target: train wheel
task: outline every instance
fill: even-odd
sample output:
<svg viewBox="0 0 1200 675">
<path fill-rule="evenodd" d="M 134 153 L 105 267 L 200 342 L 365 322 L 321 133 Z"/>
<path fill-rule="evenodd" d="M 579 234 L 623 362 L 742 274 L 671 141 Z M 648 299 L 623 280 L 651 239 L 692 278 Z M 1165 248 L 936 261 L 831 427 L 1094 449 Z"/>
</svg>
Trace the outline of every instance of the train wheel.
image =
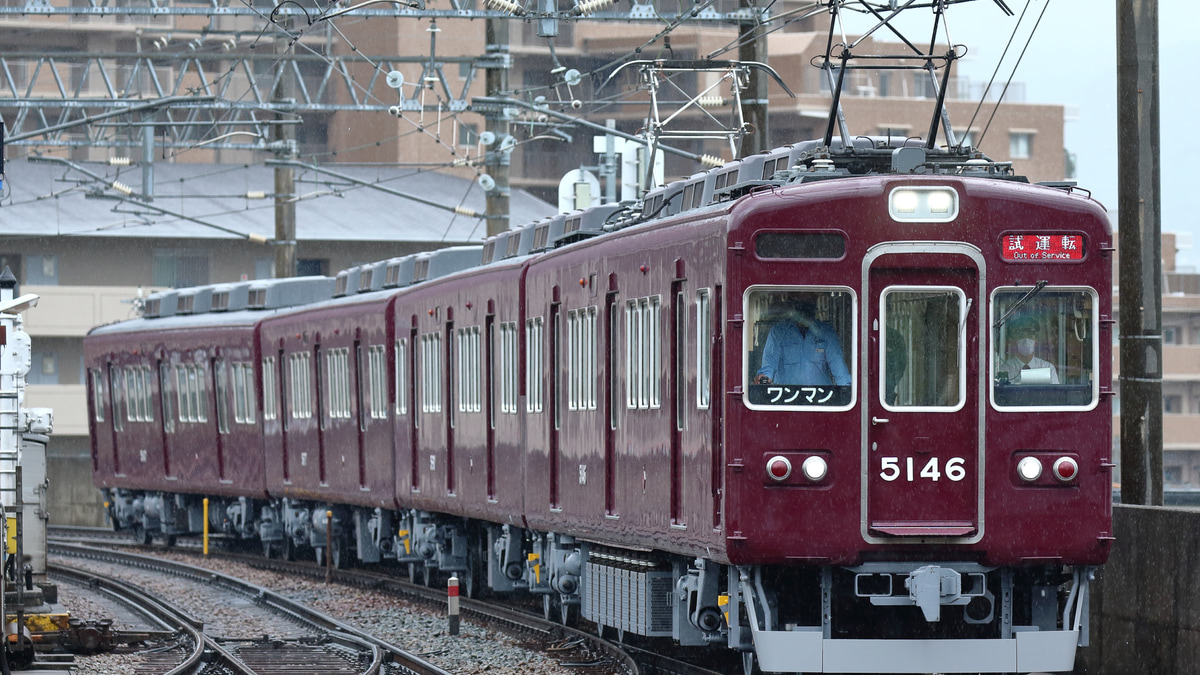
<svg viewBox="0 0 1200 675">
<path fill-rule="evenodd" d="M 168 548 L 174 548 L 177 543 L 177 535 L 173 534 L 165 535 L 164 541 L 164 545 Z"/>
<path fill-rule="evenodd" d="M 417 584 L 417 564 L 410 562 L 408 565 L 408 575 L 409 583 L 413 584 Z"/>
<path fill-rule="evenodd" d="M 275 553 L 275 545 L 271 542 L 263 539 L 262 544 L 262 553 L 264 558 L 269 559 L 273 558 Z"/>
<path fill-rule="evenodd" d="M 428 565 L 422 565 L 423 576 L 422 579 L 423 585 L 427 587 L 432 587 L 434 582 L 434 569 Z"/>
<path fill-rule="evenodd" d="M 296 558 L 295 546 L 290 536 L 285 534 L 280 545 L 281 553 L 281 557 L 288 562 L 294 562 Z"/>
<path fill-rule="evenodd" d="M 560 609 L 558 606 L 559 604 L 558 593 L 550 593 L 543 596 L 543 613 L 545 621 L 553 622 L 557 622 Z"/>
<path fill-rule="evenodd" d="M 755 668 L 755 653 L 750 651 L 742 653 L 743 669 L 745 675 L 755 675 L 755 673 L 762 673 Z"/>
<path fill-rule="evenodd" d="M 131 532 L 136 543 L 143 545 L 151 545 L 152 539 L 147 529 L 140 523 L 132 526 Z"/>
</svg>

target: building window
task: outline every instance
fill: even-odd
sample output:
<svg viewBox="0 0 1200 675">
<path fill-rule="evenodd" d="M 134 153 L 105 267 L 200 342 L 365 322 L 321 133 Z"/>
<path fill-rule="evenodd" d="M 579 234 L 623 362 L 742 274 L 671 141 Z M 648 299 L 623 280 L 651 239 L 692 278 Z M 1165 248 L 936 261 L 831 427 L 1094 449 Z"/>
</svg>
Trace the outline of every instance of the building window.
<svg viewBox="0 0 1200 675">
<path fill-rule="evenodd" d="M 32 366 L 27 376 L 27 384 L 34 385 L 54 385 L 59 384 L 59 373 L 56 355 L 52 352 L 33 352 L 32 357 Z"/>
<path fill-rule="evenodd" d="M 1183 344 L 1182 339 L 1182 329 L 1179 327 L 1172 326 L 1163 328 L 1163 344 L 1168 345 L 1179 345 Z"/>
<path fill-rule="evenodd" d="M 1010 159 L 1029 159 L 1032 155 L 1032 142 L 1033 134 L 1028 132 L 1010 132 Z"/>
<path fill-rule="evenodd" d="M 31 255 L 26 257 L 27 266 L 26 275 L 26 283 L 33 285 L 58 285 L 58 274 L 57 255 Z"/>
<path fill-rule="evenodd" d="M 297 276 L 328 276 L 329 266 L 329 259 L 297 259 L 296 264 L 296 272 Z"/>
<path fill-rule="evenodd" d="M 209 284 L 209 258 L 206 252 L 182 250 L 163 249 L 153 251 L 153 285 L 174 288 L 182 288 Z"/>
<path fill-rule="evenodd" d="M 1178 395 L 1167 395 L 1163 397 L 1163 414 L 1179 414 L 1183 413 L 1182 397 Z"/>
<path fill-rule="evenodd" d="M 1181 466 L 1164 466 L 1164 483 L 1174 485 L 1180 485 L 1183 481 L 1183 474 Z"/>
<path fill-rule="evenodd" d="M 479 133 L 477 124 L 469 124 L 460 122 L 458 125 L 458 145 L 463 146 L 475 146 L 479 141 Z"/>
</svg>

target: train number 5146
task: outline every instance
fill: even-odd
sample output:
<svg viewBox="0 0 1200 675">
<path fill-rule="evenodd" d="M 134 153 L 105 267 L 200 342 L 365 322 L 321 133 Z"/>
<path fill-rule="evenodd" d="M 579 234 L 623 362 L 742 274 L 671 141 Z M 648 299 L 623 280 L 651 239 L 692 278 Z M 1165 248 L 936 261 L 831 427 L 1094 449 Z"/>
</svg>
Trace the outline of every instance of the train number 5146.
<svg viewBox="0 0 1200 675">
<path fill-rule="evenodd" d="M 882 457 L 881 462 L 881 468 L 880 477 L 884 480 L 890 482 L 897 480 L 903 475 L 909 483 L 919 479 L 928 479 L 935 482 L 940 480 L 944 476 L 951 481 L 957 482 L 965 478 L 965 460 L 960 457 L 954 457 L 947 460 L 944 465 L 939 468 L 939 458 L 931 457 L 917 473 L 916 469 L 917 465 L 913 457 L 904 458 L 903 466 L 899 457 Z"/>
</svg>

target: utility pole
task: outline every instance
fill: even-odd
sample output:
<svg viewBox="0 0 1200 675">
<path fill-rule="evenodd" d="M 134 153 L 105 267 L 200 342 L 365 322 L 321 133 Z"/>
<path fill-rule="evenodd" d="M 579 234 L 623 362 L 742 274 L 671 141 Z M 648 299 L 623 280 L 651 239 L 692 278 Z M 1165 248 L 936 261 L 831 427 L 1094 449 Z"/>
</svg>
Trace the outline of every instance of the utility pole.
<svg viewBox="0 0 1200 675">
<path fill-rule="evenodd" d="M 491 236 L 508 231 L 510 227 L 510 196 L 509 179 L 510 157 L 510 125 L 506 111 L 502 109 L 485 113 L 486 130 L 492 133 L 494 140 L 486 152 L 485 163 L 488 174 L 495 182 L 494 187 L 486 195 L 487 235 Z M 511 64 L 511 57 L 509 53 L 509 19 L 486 19 L 485 26 L 488 62 L 485 79 L 487 97 L 501 98 L 508 95 L 508 70 Z"/>
<path fill-rule="evenodd" d="M 768 74 L 760 68 L 748 68 L 748 85 L 742 97 L 742 113 L 744 122 L 752 130 L 742 138 L 739 150 L 741 158 L 770 149 L 770 133 L 768 115 Z M 741 11 L 749 14 L 751 18 L 745 18 L 739 25 L 739 60 L 744 62 L 768 63 L 767 36 L 762 32 L 759 19 L 763 11 L 754 0 L 739 0 L 739 7 Z"/>
<path fill-rule="evenodd" d="M 277 165 L 274 170 L 275 218 L 275 264 L 274 277 L 287 278 L 296 276 L 296 212 L 294 200 L 294 168 L 286 165 Z M 290 59 L 286 58 L 291 46 L 291 36 L 294 19 L 290 15 L 283 23 L 283 34 L 273 39 L 276 67 L 281 70 L 272 97 L 272 104 L 288 106 L 286 110 L 280 109 L 275 113 L 275 120 L 283 120 L 291 114 L 295 104 L 295 83 Z M 284 159 L 296 159 L 295 125 L 281 123 L 272 125 L 271 146 L 277 157 Z"/>
<path fill-rule="evenodd" d="M 1158 0 L 1118 0 L 1116 8 L 1118 75 L 1118 147 L 1130 149 L 1133 161 L 1118 162 L 1119 237 L 1120 365 L 1121 500 L 1126 504 L 1163 505 L 1161 254 L 1159 119 Z"/>
</svg>

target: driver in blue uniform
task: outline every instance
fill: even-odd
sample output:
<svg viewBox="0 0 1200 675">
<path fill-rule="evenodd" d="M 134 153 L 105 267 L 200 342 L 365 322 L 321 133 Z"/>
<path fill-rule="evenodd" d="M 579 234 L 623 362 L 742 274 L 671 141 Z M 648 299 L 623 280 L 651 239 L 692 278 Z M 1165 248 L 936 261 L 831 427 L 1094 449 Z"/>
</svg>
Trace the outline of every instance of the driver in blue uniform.
<svg viewBox="0 0 1200 675">
<path fill-rule="evenodd" d="M 816 319 L 815 304 L 811 298 L 801 298 L 792 304 L 793 312 L 775 324 L 768 333 L 763 353 L 762 364 L 753 380 L 756 385 L 773 384 L 808 386 L 836 384 L 846 386 L 851 384 L 851 376 L 845 362 L 837 334 L 830 326 Z"/>
</svg>

